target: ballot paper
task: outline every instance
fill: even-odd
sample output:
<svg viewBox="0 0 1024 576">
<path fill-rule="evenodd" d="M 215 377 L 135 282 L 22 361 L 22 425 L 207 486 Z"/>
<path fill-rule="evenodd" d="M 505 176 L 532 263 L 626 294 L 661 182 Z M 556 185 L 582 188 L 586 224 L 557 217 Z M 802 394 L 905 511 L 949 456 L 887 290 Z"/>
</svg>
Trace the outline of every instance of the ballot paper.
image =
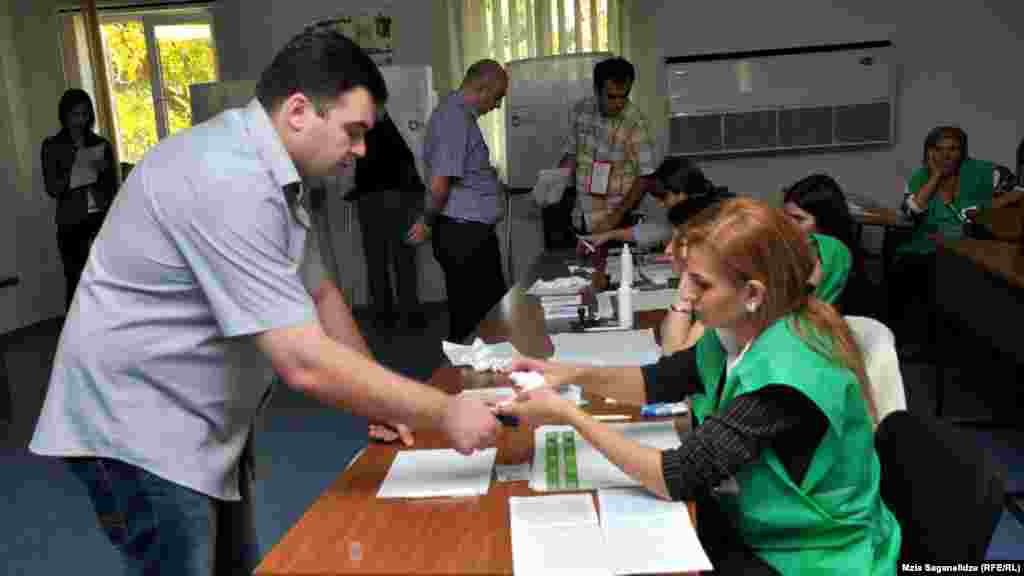
<svg viewBox="0 0 1024 576">
<path fill-rule="evenodd" d="M 550 335 L 554 348 L 553 361 L 577 363 L 599 366 L 640 366 L 656 363 L 661 355 L 661 351 L 655 340 L 652 328 L 640 330 L 625 330 L 609 332 L 561 333 Z"/>
<path fill-rule="evenodd" d="M 601 488 L 636 486 L 640 484 L 613 464 L 600 452 L 569 426 L 543 426 L 535 429 L 534 448 L 530 488 L 540 492 L 585 490 Z M 606 425 L 641 444 L 663 450 L 675 448 L 681 444 L 673 420 L 654 422 L 620 423 Z"/>
<path fill-rule="evenodd" d="M 527 497 L 510 497 L 509 502 L 513 565 L 514 574 L 547 575 L 590 575 L 611 576 L 612 559 L 607 555 L 596 510 L 591 494 L 567 494 Z"/>
<path fill-rule="evenodd" d="M 95 183 L 98 179 L 99 172 L 97 166 L 102 162 L 104 155 L 104 144 L 99 144 L 94 146 L 78 149 L 76 153 L 69 180 L 69 189 L 74 189 Z"/>
<path fill-rule="evenodd" d="M 509 366 L 514 359 L 520 355 L 511 343 L 507 342 L 492 344 L 487 344 L 477 337 L 471 345 L 462 345 L 442 340 L 442 349 L 452 366 L 470 366 L 477 371 L 496 371 Z"/>
<path fill-rule="evenodd" d="M 496 449 L 490 448 L 465 456 L 452 449 L 418 450 L 403 450 L 398 452 L 377 494 L 378 498 L 420 498 L 482 495 L 487 493 L 496 457 Z"/>
<path fill-rule="evenodd" d="M 545 281 L 541 279 L 536 280 L 534 284 L 527 290 L 527 294 L 538 296 L 550 296 L 568 294 L 575 294 L 590 286 L 591 282 L 589 279 L 579 276 L 568 276 Z"/>
<path fill-rule="evenodd" d="M 607 555 L 613 562 L 613 570 L 616 575 L 710 571 L 712 565 L 698 538 L 685 503 L 661 500 L 642 487 L 600 489 L 597 493 L 600 510 L 600 523 Z"/>
<path fill-rule="evenodd" d="M 558 168 L 554 169 L 543 169 L 539 171 L 537 181 L 532 191 L 533 197 L 538 206 L 545 207 L 556 204 L 561 200 L 565 190 L 569 185 L 571 173 L 569 168 Z"/>
</svg>

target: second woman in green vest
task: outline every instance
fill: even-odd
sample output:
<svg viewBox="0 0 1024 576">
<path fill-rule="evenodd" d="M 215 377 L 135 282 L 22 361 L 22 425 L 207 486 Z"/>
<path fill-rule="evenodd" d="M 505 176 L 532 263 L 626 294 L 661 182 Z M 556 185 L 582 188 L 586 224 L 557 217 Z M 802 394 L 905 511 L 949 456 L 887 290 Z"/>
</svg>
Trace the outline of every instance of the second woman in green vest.
<svg viewBox="0 0 1024 576">
<path fill-rule="evenodd" d="M 899 525 L 879 496 L 879 462 L 873 446 L 873 414 L 861 353 L 845 321 L 805 288 L 816 260 L 802 233 L 782 212 L 752 199 L 735 199 L 704 211 L 686 228 L 688 299 L 707 329 L 696 345 L 645 367 L 600 368 L 523 359 L 510 369 L 542 371 L 548 386 L 520 394 L 516 402 L 499 408 L 532 424 L 570 424 L 614 464 L 661 498 L 698 501 L 698 532 L 717 572 L 752 574 L 895 574 L 901 539 Z M 554 394 L 550 388 L 570 381 L 583 386 L 583 390 L 631 404 L 678 401 L 690 396 L 694 428 L 681 436 L 681 446 L 665 451 L 636 443 Z"/>
</svg>

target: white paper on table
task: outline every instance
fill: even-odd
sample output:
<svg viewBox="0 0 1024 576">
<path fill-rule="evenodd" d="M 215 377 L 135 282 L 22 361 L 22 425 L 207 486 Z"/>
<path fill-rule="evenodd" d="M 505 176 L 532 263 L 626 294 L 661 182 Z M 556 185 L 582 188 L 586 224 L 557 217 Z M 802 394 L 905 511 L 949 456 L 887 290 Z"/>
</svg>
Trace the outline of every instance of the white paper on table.
<svg viewBox="0 0 1024 576">
<path fill-rule="evenodd" d="M 538 296 L 549 296 L 568 294 L 576 294 L 585 288 L 589 287 L 591 283 L 589 279 L 578 276 L 569 276 L 557 278 L 550 280 L 537 279 L 533 285 L 527 290 L 527 294 Z"/>
<path fill-rule="evenodd" d="M 674 270 L 671 263 L 652 262 L 639 266 L 639 274 L 652 283 L 658 285 L 666 285 L 671 279 L 680 277 Z"/>
<path fill-rule="evenodd" d="M 661 500 L 646 490 L 638 487 L 630 488 L 610 488 L 598 490 L 601 520 L 601 527 L 609 557 L 614 559 L 614 571 L 616 575 L 708 571 L 712 570 L 712 566 L 691 522 L 686 504 Z"/>
<path fill-rule="evenodd" d="M 513 359 L 519 356 L 518 352 L 510 342 L 504 342 L 493 344 L 487 344 L 477 337 L 471 345 L 465 345 L 442 341 L 442 349 L 449 361 L 454 366 L 470 365 L 475 371 L 491 371 L 500 369 L 509 366 Z"/>
<path fill-rule="evenodd" d="M 559 433 L 569 431 L 574 432 L 578 490 L 583 490 L 616 487 L 639 486 L 639 482 L 632 478 L 612 463 L 598 450 L 589 443 L 570 426 L 541 426 L 535 430 L 533 464 L 529 487 L 536 491 L 544 492 L 561 489 L 548 487 L 545 473 L 546 451 L 546 435 L 550 432 Z M 662 450 L 677 448 L 681 443 L 673 421 L 663 421 L 608 424 L 612 429 L 617 430 L 627 437 L 643 445 Z"/>
<path fill-rule="evenodd" d="M 611 575 L 611 560 L 605 553 L 604 541 L 591 494 L 567 494 L 559 495 L 509 498 L 511 535 L 514 573 L 536 575 Z"/>
<path fill-rule="evenodd" d="M 453 496 L 473 496 L 485 494 L 488 490 L 496 455 L 496 449 L 489 448 L 465 457 L 452 449 L 418 450 L 404 450 L 398 452 L 377 494 L 378 498 L 419 498 Z"/>
<path fill-rule="evenodd" d="M 69 189 L 73 189 L 92 184 L 98 180 L 98 171 L 95 166 L 102 161 L 104 154 L 104 145 L 100 144 L 94 146 L 78 149 L 75 157 L 70 176 L 69 185 Z"/>
<path fill-rule="evenodd" d="M 656 363 L 660 357 L 661 351 L 654 338 L 653 328 L 638 330 L 627 330 L 607 332 L 559 333 L 550 336 L 554 347 L 553 361 L 581 363 L 599 366 L 639 366 Z"/>
</svg>

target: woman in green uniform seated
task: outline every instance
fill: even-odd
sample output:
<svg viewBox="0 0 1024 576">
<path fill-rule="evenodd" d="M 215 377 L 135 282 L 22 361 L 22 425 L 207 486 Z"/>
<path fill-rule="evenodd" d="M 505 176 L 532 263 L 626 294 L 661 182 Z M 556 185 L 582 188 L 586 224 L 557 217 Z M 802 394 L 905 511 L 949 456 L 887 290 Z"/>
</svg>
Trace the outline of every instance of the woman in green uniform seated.
<svg viewBox="0 0 1024 576">
<path fill-rule="evenodd" d="M 848 327 L 835 310 L 808 292 L 806 286 L 816 260 L 802 233 L 781 211 L 751 199 L 733 199 L 706 210 L 686 226 L 688 300 L 707 328 L 697 345 L 644 367 L 594 367 L 521 359 L 510 368 L 543 372 L 547 386 L 521 393 L 516 400 L 497 409 L 520 417 L 528 424 L 569 424 L 621 469 L 661 498 L 698 501 L 698 532 L 717 572 L 732 574 L 894 574 L 901 543 L 900 525 L 879 497 L 879 461 L 873 445 L 873 413 L 861 354 Z M 571 381 L 589 392 L 632 404 L 679 401 L 690 396 L 695 426 L 681 437 L 680 447 L 664 451 L 634 442 L 558 396 L 551 389 Z"/>
<path fill-rule="evenodd" d="M 866 303 L 870 300 L 865 293 L 870 289 L 863 268 L 862 252 L 854 237 L 854 224 L 845 195 L 837 182 L 827 174 L 813 174 L 796 182 L 785 190 L 783 210 L 805 233 L 817 258 L 815 270 L 808 282 L 815 287 L 815 295 L 821 300 L 836 305 L 843 314 L 868 314 Z"/>
<path fill-rule="evenodd" d="M 890 321 L 900 343 L 911 341 L 915 348 L 926 345 L 930 341 L 929 334 L 913 334 L 912 326 L 928 326 L 934 294 L 932 283 L 937 242 L 963 238 L 965 225 L 979 211 L 987 209 L 993 205 L 993 163 L 968 157 L 968 137 L 962 129 L 952 126 L 941 126 L 931 130 L 925 138 L 922 165 L 913 172 L 906 183 L 902 208 L 914 225 L 909 239 L 897 247 L 889 294 Z"/>
</svg>

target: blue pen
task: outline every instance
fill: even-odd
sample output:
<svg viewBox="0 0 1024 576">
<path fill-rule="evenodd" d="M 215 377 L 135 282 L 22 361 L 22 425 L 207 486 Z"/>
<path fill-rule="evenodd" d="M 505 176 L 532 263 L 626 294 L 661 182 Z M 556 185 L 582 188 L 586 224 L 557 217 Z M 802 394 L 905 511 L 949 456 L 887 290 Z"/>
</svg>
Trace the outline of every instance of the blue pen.
<svg viewBox="0 0 1024 576">
<path fill-rule="evenodd" d="M 644 405 L 641 409 L 641 416 L 646 417 L 652 417 L 669 416 L 679 414 L 683 414 L 687 412 L 688 408 L 685 402 L 678 402 L 676 403 L 656 403 Z"/>
</svg>

